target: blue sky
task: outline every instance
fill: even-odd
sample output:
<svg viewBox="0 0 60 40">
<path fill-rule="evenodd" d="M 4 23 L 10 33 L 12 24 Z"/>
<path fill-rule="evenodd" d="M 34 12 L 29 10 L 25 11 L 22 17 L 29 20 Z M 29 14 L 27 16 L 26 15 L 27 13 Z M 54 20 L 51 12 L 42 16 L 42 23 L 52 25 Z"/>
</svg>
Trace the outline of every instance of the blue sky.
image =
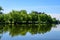
<svg viewBox="0 0 60 40">
<path fill-rule="evenodd" d="M 29 12 L 33 11 L 44 12 L 48 14 L 60 14 L 60 0 L 0 0 L 0 6 L 2 6 L 4 10 L 3 12 L 6 13 L 10 12 L 12 10 L 27 10 Z"/>
</svg>

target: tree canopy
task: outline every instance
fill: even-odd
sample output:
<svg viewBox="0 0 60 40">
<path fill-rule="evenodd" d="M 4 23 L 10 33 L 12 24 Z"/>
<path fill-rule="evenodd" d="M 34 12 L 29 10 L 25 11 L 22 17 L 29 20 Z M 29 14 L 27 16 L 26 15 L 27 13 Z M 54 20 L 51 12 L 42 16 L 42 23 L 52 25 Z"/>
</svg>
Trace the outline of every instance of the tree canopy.
<svg viewBox="0 0 60 40">
<path fill-rule="evenodd" d="M 0 23 L 13 23 L 17 24 L 22 23 L 60 23 L 60 21 L 58 20 L 55 19 L 57 18 L 52 18 L 51 16 L 44 13 L 45 12 L 41 13 L 43 12 L 32 11 L 31 13 L 27 13 L 27 11 L 25 10 L 15 11 L 17 10 L 12 10 L 12 11 L 6 14 L 2 12 L 3 14 L 0 14 L 0 18 Z M 0 8 L 0 13 L 1 13 L 1 10 L 3 10 L 1 6 Z"/>
</svg>

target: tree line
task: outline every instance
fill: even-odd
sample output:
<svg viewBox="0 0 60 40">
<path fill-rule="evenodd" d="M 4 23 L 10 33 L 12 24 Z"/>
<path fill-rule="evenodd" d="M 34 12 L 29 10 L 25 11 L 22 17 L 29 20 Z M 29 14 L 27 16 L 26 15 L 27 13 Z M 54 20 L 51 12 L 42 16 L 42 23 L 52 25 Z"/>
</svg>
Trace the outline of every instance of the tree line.
<svg viewBox="0 0 60 40">
<path fill-rule="evenodd" d="M 10 24 L 14 23 L 15 24 L 25 23 L 29 24 L 27 23 L 60 23 L 60 21 L 58 20 L 55 19 L 57 18 L 52 18 L 51 16 L 46 14 L 43 12 L 44 13 L 41 12 L 33 11 L 29 13 L 28 14 L 26 10 L 21 10 L 19 11 L 13 10 L 10 12 L 6 14 L 6 13 L 1 12 L 3 10 L 2 7 L 0 7 L 0 23 L 12 23 Z"/>
<path fill-rule="evenodd" d="M 47 32 L 51 32 L 49 31 L 53 28 L 51 27 L 56 27 L 56 25 L 54 24 L 15 24 L 17 25 L 12 24 L 8 25 L 10 24 L 7 25 L 3 24 L 4 25 L 0 25 L 0 34 L 2 34 L 8 32 L 9 32 L 9 35 L 13 36 L 22 35 L 22 36 L 26 35 L 27 32 L 31 33 L 31 35 L 38 34 L 36 33 L 43 34 Z"/>
</svg>

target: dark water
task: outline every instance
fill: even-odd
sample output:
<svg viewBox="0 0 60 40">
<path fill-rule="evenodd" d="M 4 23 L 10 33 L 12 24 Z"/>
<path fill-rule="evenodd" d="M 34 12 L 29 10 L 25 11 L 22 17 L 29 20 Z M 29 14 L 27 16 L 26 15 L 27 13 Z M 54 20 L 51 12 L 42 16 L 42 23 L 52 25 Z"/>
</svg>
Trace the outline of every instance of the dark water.
<svg viewBox="0 0 60 40">
<path fill-rule="evenodd" d="M 18 25 L 11 24 L 13 25 L 10 24 L 8 25 L 0 25 L 0 40 L 60 40 L 60 24 L 54 25 L 56 24 L 19 24 L 21 25 L 17 24 Z"/>
</svg>

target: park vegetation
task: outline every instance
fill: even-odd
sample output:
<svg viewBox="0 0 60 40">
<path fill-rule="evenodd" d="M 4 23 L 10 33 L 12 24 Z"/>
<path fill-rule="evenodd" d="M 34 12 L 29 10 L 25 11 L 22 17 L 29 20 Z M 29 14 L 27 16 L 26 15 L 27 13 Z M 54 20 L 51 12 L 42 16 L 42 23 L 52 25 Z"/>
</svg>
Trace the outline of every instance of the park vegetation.
<svg viewBox="0 0 60 40">
<path fill-rule="evenodd" d="M 54 24 L 60 23 L 60 21 L 58 20 L 55 19 L 57 18 L 52 18 L 51 16 L 46 14 L 43 12 L 41 12 L 33 11 L 29 13 L 28 14 L 26 10 L 19 10 L 21 11 L 12 10 L 11 12 L 7 13 L 3 13 L 2 10 L 3 10 L 1 6 L 0 8 L 0 21 L 1 25 L 2 23 L 6 24 L 10 23 L 10 24 L 14 23 L 12 24 L 19 24 L 23 23 L 27 24 L 31 23 L 35 24 L 33 23 L 47 23 L 51 24 L 56 23 Z"/>
</svg>

